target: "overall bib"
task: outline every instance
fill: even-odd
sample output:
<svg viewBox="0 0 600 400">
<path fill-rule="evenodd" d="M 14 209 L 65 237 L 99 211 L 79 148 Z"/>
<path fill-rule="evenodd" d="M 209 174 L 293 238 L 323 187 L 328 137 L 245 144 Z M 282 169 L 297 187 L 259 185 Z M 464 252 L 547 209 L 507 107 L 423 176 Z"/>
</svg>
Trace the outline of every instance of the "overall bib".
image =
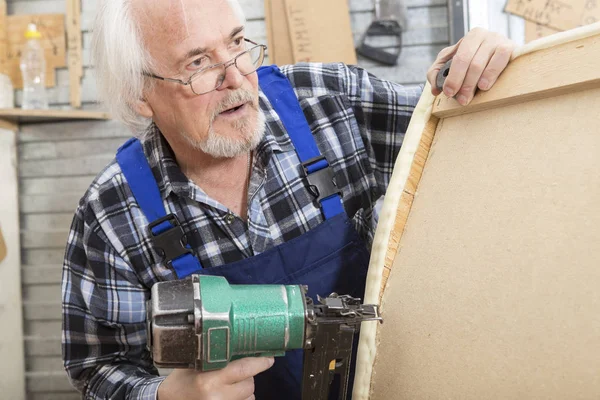
<svg viewBox="0 0 600 400">
<path fill-rule="evenodd" d="M 308 124 L 289 81 L 274 65 L 258 69 L 260 86 L 282 121 L 306 172 L 306 181 L 319 189 L 318 200 L 325 220 L 318 226 L 302 235 L 253 257 L 221 266 L 203 269 L 199 260 L 190 252 L 179 255 L 171 259 L 171 264 L 180 280 L 193 273 L 223 276 L 232 284 L 295 284 L 308 285 L 308 294 L 316 302 L 317 294 L 325 298 L 333 292 L 363 298 L 369 255 L 365 245 L 358 235 L 345 212 L 339 195 L 331 183 L 332 171 L 326 159 L 320 154 Z M 137 201 L 150 223 L 152 233 L 157 236 L 174 228 L 175 218 L 166 214 L 158 188 L 139 141 L 131 138 L 118 151 L 117 160 Z M 285 357 L 276 357 L 273 368 L 255 377 L 256 396 L 257 400 L 278 399 L 301 399 L 303 350 L 288 351 Z M 352 366 L 351 377 L 355 373 Z"/>
</svg>

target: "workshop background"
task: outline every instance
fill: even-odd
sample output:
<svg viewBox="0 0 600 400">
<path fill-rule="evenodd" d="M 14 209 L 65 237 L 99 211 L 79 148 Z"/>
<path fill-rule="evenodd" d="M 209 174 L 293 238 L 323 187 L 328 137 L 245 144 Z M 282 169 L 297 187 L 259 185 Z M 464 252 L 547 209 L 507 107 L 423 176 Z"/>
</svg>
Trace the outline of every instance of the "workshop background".
<svg viewBox="0 0 600 400">
<path fill-rule="evenodd" d="M 0 223 L 7 251 L 4 255 L 0 245 L 0 325 L 3 331 L 0 335 L 0 397 L 9 399 L 54 400 L 70 400 L 79 398 L 68 382 L 61 360 L 61 338 L 60 283 L 64 249 L 73 213 L 78 201 L 94 177 L 114 156 L 116 150 L 131 134 L 117 121 L 106 120 L 92 121 L 100 115 L 49 116 L 40 124 L 34 117 L 10 111 L 0 115 Z M 404 33 L 401 53 L 396 66 L 387 66 L 358 56 L 358 63 L 376 75 L 407 85 L 423 84 L 428 69 L 441 49 L 453 43 L 472 27 L 481 26 L 505 34 L 520 43 L 525 42 L 525 22 L 520 17 L 504 13 L 507 0 L 450 0 L 405 0 L 408 23 Z M 95 85 L 89 52 L 92 25 L 99 0 L 82 0 L 74 10 L 78 17 L 82 41 L 81 64 L 82 68 L 81 91 L 70 83 L 79 81 L 66 64 L 56 70 L 55 85 L 47 90 L 52 109 L 72 109 L 80 94 L 81 110 L 97 110 Z M 68 0 L 6 0 L 6 15 L 53 14 L 68 14 L 67 8 L 76 2 Z M 356 45 L 374 17 L 374 6 L 372 0 L 349 0 L 347 4 L 352 38 L 339 38 L 353 40 Z M 260 43 L 267 43 L 268 25 L 265 21 L 265 0 L 240 0 L 247 15 L 247 36 Z M 16 108 L 20 105 L 22 94 L 18 89 L 15 93 Z M 0 15 L 0 29 L 7 20 Z M 66 39 L 65 46 L 69 48 L 74 43 Z M 0 44 L 7 38 L 0 32 Z"/>
</svg>

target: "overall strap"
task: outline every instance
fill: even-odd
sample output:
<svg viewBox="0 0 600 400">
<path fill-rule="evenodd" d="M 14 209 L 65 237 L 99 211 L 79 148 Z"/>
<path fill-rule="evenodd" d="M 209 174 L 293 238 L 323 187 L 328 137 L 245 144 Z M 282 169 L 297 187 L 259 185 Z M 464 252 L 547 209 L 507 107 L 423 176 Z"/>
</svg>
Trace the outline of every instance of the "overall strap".
<svg viewBox="0 0 600 400">
<path fill-rule="evenodd" d="M 138 139 L 132 138 L 120 147 L 116 156 L 117 161 L 129 185 L 134 196 L 142 211 L 150 223 L 147 229 L 153 243 L 155 250 L 162 253 L 165 262 L 173 267 L 178 277 L 183 278 L 202 269 L 200 262 L 193 254 L 189 245 L 184 245 L 185 235 L 175 214 L 167 214 L 163 204 L 159 189 L 145 155 L 141 144 Z"/>
<path fill-rule="evenodd" d="M 316 197 L 326 220 L 344 212 L 343 206 L 332 169 L 326 159 L 321 154 L 289 80 L 281 72 L 276 66 L 259 67 L 258 74 L 261 88 L 280 118 L 290 137 L 301 162 L 303 170 L 312 192 Z"/>
</svg>

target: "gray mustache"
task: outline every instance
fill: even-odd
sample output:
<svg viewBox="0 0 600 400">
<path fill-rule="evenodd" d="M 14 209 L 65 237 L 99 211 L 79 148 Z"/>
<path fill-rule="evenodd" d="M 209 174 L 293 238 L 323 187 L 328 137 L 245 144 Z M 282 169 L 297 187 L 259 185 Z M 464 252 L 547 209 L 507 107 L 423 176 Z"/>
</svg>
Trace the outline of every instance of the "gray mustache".
<svg viewBox="0 0 600 400">
<path fill-rule="evenodd" d="M 239 103 L 250 103 L 254 108 L 254 102 L 255 98 L 252 92 L 245 90 L 239 89 L 236 91 L 231 93 L 224 99 L 221 102 L 215 109 L 213 112 L 212 119 L 216 118 L 217 115 Z"/>
</svg>

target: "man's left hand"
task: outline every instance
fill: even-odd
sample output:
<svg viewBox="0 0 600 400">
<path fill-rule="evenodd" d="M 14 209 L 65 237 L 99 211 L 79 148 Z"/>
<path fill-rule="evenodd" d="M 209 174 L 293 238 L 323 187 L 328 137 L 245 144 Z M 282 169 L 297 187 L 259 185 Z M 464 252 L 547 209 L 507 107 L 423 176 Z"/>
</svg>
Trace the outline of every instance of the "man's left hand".
<svg viewBox="0 0 600 400">
<path fill-rule="evenodd" d="M 433 94 L 437 95 L 441 93 L 436 87 L 437 74 L 448 60 L 453 59 L 451 68 L 444 85 L 443 91 L 449 97 L 455 97 L 462 106 L 471 102 L 477 89 L 488 90 L 494 85 L 497 79 L 509 63 L 512 53 L 516 46 L 514 42 L 502 35 L 479 28 L 474 28 L 456 44 L 442 50 L 428 72 L 427 77 L 431 85 Z"/>
</svg>

